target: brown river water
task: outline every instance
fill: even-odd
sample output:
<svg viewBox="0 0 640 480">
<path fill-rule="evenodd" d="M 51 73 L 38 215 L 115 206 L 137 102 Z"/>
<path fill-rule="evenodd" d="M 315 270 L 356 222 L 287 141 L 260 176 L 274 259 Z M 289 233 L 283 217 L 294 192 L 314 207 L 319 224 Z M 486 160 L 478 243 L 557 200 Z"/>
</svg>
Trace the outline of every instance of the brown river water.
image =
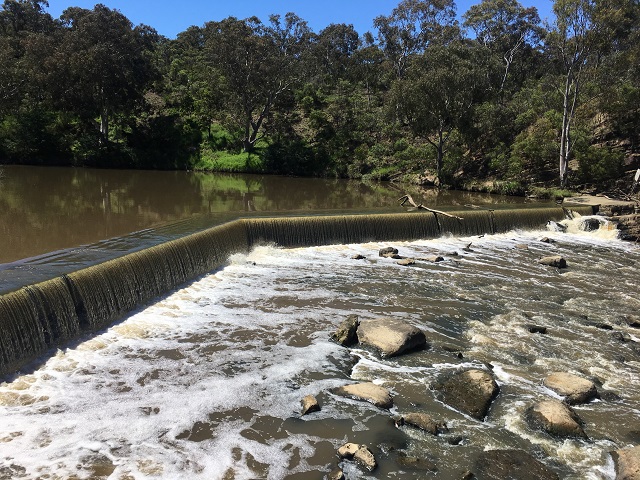
<svg viewBox="0 0 640 480">
<path fill-rule="evenodd" d="M 403 267 L 377 253 L 387 242 L 286 249 L 267 244 L 231 257 L 227 265 L 135 312 L 107 330 L 75 342 L 0 385 L 0 479 L 321 479 L 339 465 L 349 479 L 460 479 L 484 450 L 515 448 L 529 452 L 564 479 L 614 479 L 615 473 L 609 452 L 640 442 L 640 334 L 626 323 L 639 311 L 640 249 L 615 239 L 612 231 L 580 232 L 568 221 L 569 231 L 512 231 L 504 234 L 430 239 L 393 243 L 405 257 L 444 256 L 446 261 Z M 557 439 L 527 427 L 523 414 L 534 401 L 555 396 L 541 381 L 553 371 L 568 371 L 595 381 L 602 398 L 576 408 L 589 440 Z M 350 313 L 365 318 L 390 317 L 402 319 L 424 330 L 430 349 L 383 361 L 367 350 L 342 348 L 328 339 L 337 326 Z M 501 390 L 485 421 L 475 420 L 441 403 L 431 387 L 444 374 L 471 367 L 492 370 Z M 395 402 L 391 411 L 333 395 L 330 388 L 370 380 L 391 390 Z M 436 437 L 405 426 L 396 428 L 391 416 L 424 411 L 447 423 L 450 433 Z M 372 473 L 337 458 L 336 449 L 347 441 L 369 445 L 380 463 Z M 300 417 L 300 399 L 309 393 L 318 397 L 322 411 Z M 537 264 L 538 257 L 551 254 L 566 257 L 569 268 L 561 270 Z M 530 323 L 547 327 L 547 334 L 532 334 L 524 327 Z M 423 458 L 423 464 L 406 465 L 405 456 Z M 344 205 L 323 203 L 321 209 L 344 209 Z M 398 200 L 392 188 L 388 208 Z M 556 243 L 540 243 L 541 236 L 551 237 Z M 462 197 L 454 202 L 479 203 Z M 463 357 L 448 351 L 457 346 Z"/>
</svg>

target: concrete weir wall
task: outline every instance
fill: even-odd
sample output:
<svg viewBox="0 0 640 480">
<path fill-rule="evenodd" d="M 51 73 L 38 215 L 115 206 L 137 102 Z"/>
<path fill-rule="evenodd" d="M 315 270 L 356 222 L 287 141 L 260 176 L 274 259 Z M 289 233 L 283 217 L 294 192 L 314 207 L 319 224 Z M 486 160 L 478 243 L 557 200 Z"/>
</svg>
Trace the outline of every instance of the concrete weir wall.
<svg viewBox="0 0 640 480">
<path fill-rule="evenodd" d="M 253 246 L 265 242 L 287 247 L 357 243 L 372 241 L 397 241 L 436 237 L 445 234 L 464 236 L 504 232 L 514 228 L 541 228 L 550 220 L 562 220 L 565 212 L 559 207 L 493 211 L 479 210 L 449 213 L 462 219 L 422 211 L 418 212 L 393 214 L 287 217 L 240 219 L 43 282 L 27 286 L 0 297 L 0 377 L 14 372 L 31 361 L 84 334 L 106 328 L 125 315 L 180 286 L 224 265 L 232 253 L 249 251 Z M 592 207 L 576 207 L 576 212 L 583 214 L 592 214 Z"/>
</svg>

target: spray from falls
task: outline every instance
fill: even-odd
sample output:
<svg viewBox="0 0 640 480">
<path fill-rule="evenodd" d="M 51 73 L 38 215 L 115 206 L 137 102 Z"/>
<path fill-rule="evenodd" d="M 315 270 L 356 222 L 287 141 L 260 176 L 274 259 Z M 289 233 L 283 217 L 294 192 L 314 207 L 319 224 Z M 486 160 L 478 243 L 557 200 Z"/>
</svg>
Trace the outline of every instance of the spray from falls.
<svg viewBox="0 0 640 480">
<path fill-rule="evenodd" d="M 273 243 L 285 247 L 300 247 L 318 245 L 362 243 L 372 241 L 395 241 L 433 238 L 447 234 L 465 236 L 505 232 L 515 228 L 539 228 L 550 220 L 561 220 L 565 216 L 561 207 L 490 211 L 484 210 L 457 212 L 452 217 L 426 212 L 391 214 L 258 218 L 237 220 L 37 284 L 28 286 L 0 297 L 0 375 L 14 371 L 36 357 L 85 333 L 105 328 L 129 312 L 178 287 L 225 264 L 230 255 L 237 252 L 246 252 L 260 243 Z M 584 215 L 593 213 L 591 207 L 579 207 L 576 212 Z"/>
</svg>

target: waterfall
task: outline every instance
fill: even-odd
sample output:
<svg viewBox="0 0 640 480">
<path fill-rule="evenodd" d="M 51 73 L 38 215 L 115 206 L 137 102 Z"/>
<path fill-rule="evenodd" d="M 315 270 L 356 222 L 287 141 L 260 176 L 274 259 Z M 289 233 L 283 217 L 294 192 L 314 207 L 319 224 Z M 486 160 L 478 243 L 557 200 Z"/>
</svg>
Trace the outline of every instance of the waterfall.
<svg viewBox="0 0 640 480">
<path fill-rule="evenodd" d="M 246 218 L 227 223 L 37 284 L 28 286 L 0 297 L 0 374 L 11 372 L 49 350 L 83 334 L 107 327 L 127 313 L 180 286 L 223 265 L 231 254 L 249 249 L 263 242 L 273 243 L 285 247 L 409 240 L 432 238 L 447 234 L 465 236 L 504 232 L 514 228 L 540 228 L 550 220 L 561 220 L 565 216 L 561 207 L 490 211 L 486 210 L 451 212 L 451 217 L 424 211 L 396 214 Z M 578 207 L 577 214 L 592 214 L 592 207 Z"/>
</svg>

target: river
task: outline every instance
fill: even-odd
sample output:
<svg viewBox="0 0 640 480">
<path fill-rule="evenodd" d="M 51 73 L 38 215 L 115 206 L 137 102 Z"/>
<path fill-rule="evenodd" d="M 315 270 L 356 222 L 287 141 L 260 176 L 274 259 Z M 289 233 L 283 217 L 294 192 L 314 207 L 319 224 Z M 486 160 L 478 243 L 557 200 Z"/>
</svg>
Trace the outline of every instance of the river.
<svg viewBox="0 0 640 480">
<path fill-rule="evenodd" d="M 521 449 L 533 455 L 562 478 L 604 480 L 616 477 L 609 451 L 636 444 L 640 439 L 640 335 L 628 323 L 637 318 L 640 251 L 636 245 L 616 240 L 612 231 L 579 232 L 571 222 L 567 233 L 541 230 L 466 237 L 452 236 L 393 244 L 405 257 L 444 256 L 443 263 L 421 261 L 407 268 L 377 254 L 388 242 L 285 249 L 269 244 L 231 257 L 227 265 L 161 298 L 100 333 L 77 340 L 0 385 L 0 478 L 158 479 L 321 479 L 339 465 L 350 479 L 461 479 L 486 449 Z M 601 398 L 576 408 L 590 440 L 557 439 L 527 426 L 524 412 L 535 402 L 556 395 L 541 384 L 548 373 L 559 371 L 570 372 L 595 381 Z M 346 349 L 328 340 L 339 323 L 351 313 L 363 319 L 385 316 L 404 320 L 425 331 L 430 349 L 383 361 L 365 348 Z M 444 374 L 472 367 L 492 371 L 501 389 L 485 421 L 477 421 L 443 404 L 432 387 Z M 333 395 L 332 387 L 368 380 L 389 388 L 395 401 L 391 411 Z M 447 424 L 450 433 L 436 437 L 406 426 L 396 427 L 391 417 L 417 411 L 429 413 Z M 349 461 L 339 462 L 336 449 L 347 441 L 369 445 L 380 465 L 370 474 Z M 318 398 L 322 411 L 300 417 L 300 399 L 310 393 Z M 538 264 L 539 257 L 552 254 L 565 257 L 569 268 L 561 270 Z M 529 323 L 547 327 L 547 334 L 530 333 Z M 411 457 L 422 458 L 422 463 L 405 463 Z M 540 242 L 542 236 L 550 237 L 554 243 Z"/>
</svg>

